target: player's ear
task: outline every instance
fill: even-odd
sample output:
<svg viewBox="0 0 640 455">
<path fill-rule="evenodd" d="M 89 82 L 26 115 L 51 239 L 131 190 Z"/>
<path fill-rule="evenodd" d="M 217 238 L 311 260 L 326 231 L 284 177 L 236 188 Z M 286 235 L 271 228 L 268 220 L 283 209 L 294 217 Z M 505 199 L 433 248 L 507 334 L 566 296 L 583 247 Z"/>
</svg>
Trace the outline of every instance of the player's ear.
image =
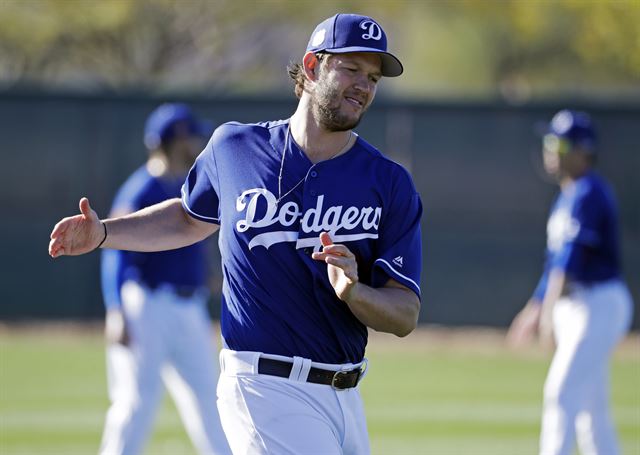
<svg viewBox="0 0 640 455">
<path fill-rule="evenodd" d="M 308 79 L 312 81 L 316 81 L 318 77 L 320 66 L 320 61 L 316 55 L 312 52 L 307 52 L 303 58 L 303 67 L 305 74 Z"/>
</svg>

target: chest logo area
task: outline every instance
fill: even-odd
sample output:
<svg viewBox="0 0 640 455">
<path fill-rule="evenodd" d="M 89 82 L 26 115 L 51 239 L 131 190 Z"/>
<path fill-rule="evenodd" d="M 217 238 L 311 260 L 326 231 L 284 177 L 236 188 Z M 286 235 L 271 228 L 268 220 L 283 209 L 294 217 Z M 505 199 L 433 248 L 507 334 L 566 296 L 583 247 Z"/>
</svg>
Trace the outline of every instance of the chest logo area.
<svg viewBox="0 0 640 455">
<path fill-rule="evenodd" d="M 336 243 L 341 243 L 369 238 L 378 238 L 378 229 L 382 211 L 381 207 L 363 207 L 338 205 L 325 207 L 324 195 L 318 195 L 315 206 L 303 211 L 296 202 L 291 201 L 278 205 L 274 194 L 263 188 L 254 188 L 243 192 L 236 200 L 236 210 L 244 216 L 235 223 L 237 233 L 245 233 L 252 229 L 260 229 L 262 232 L 256 234 L 249 242 L 250 249 L 260 246 L 267 248 L 274 244 L 284 242 L 296 242 L 296 248 L 314 247 L 318 251 L 320 247 L 319 234 L 324 231 L 329 233 Z M 271 227 L 275 228 L 264 233 L 264 228 Z"/>
<path fill-rule="evenodd" d="M 572 241 L 576 237 L 580 230 L 580 223 L 574 218 L 572 218 L 570 213 L 566 210 L 561 209 L 553 213 L 548 222 L 547 227 L 547 246 L 550 251 L 555 252 L 559 251 L 564 245 L 566 243 Z"/>
</svg>

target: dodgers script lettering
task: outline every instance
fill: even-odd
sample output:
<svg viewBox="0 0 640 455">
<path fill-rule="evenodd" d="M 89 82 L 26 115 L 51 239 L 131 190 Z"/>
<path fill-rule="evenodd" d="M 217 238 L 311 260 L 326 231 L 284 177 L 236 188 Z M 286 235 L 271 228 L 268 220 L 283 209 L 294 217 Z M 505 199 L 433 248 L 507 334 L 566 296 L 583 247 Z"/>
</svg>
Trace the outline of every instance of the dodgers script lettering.
<svg viewBox="0 0 640 455">
<path fill-rule="evenodd" d="M 315 206 L 303 212 L 296 202 L 290 201 L 278 207 L 276 196 L 265 188 L 255 188 L 244 191 L 237 199 L 236 206 L 237 212 L 244 212 L 244 218 L 236 222 L 236 230 L 240 233 L 246 232 L 252 228 L 265 228 L 276 224 L 280 227 L 290 227 L 295 225 L 295 230 L 266 232 L 256 235 L 251 241 L 248 247 L 262 246 L 269 248 L 272 244 L 282 242 L 296 242 L 296 248 L 305 248 L 311 246 L 319 248 L 320 243 L 317 235 L 309 238 L 298 239 L 298 228 L 305 234 L 319 234 L 324 231 L 328 232 L 336 242 L 354 241 L 366 238 L 378 238 L 378 232 L 382 211 L 381 207 L 345 207 L 341 205 L 324 207 L 324 195 L 318 195 Z M 257 209 L 260 202 L 266 205 L 266 211 L 262 216 L 258 216 Z"/>
</svg>

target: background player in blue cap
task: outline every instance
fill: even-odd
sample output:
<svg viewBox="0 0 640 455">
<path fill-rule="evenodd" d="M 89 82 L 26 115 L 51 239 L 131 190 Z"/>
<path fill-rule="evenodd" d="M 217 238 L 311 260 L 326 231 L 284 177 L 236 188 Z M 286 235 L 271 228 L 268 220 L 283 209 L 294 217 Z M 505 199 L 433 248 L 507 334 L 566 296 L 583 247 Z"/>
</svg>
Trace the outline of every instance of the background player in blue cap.
<svg viewBox="0 0 640 455">
<path fill-rule="evenodd" d="M 102 276 L 103 292 L 107 313 L 106 328 L 109 395 L 112 403 L 107 414 L 101 450 L 102 454 L 108 455 L 141 453 L 150 431 L 154 415 L 161 398 L 163 381 L 173 398 L 191 439 L 200 454 L 229 453 L 217 410 L 215 390 L 218 375 L 217 354 L 206 303 L 208 293 L 206 287 L 207 271 L 205 245 L 201 242 L 180 249 L 154 253 L 104 250 L 102 254 Z M 163 104 L 153 111 L 146 122 L 144 141 L 149 153 L 148 161 L 132 175 L 119 190 L 113 204 L 110 217 L 121 216 L 179 195 L 181 185 L 202 144 L 202 126 L 187 106 L 182 104 Z"/>
<path fill-rule="evenodd" d="M 608 361 L 614 347 L 629 329 L 632 310 L 631 296 L 621 278 L 618 216 L 613 193 L 602 177 L 594 171 L 596 140 L 595 131 L 588 114 L 563 109 L 553 117 L 542 145 L 545 170 L 559 181 L 561 191 L 552 208 L 547 226 L 547 256 L 543 275 L 531 299 L 514 320 L 508 336 L 511 342 L 517 344 L 530 338 L 537 328 L 543 341 L 554 335 L 557 347 L 544 387 L 544 403 L 540 447 L 542 455 L 572 454 L 576 432 L 581 453 L 615 455 L 619 453 L 615 432 L 609 410 Z"/>
<path fill-rule="evenodd" d="M 87 253 L 98 247 L 143 251 L 170 249 L 194 243 L 218 231 L 224 276 L 221 324 L 224 345 L 218 389 L 218 406 L 226 435 L 234 453 L 323 454 L 358 454 L 370 452 L 363 406 L 357 385 L 365 370 L 367 327 L 404 337 L 416 327 L 420 305 L 421 240 L 420 235 L 421 202 L 408 171 L 387 158 L 353 131 L 373 100 L 380 77 L 401 75 L 403 66 L 387 49 L 387 38 L 381 26 L 370 17 L 340 13 L 322 22 L 314 30 L 301 63 L 290 65 L 289 72 L 295 82 L 299 104 L 291 119 L 253 124 L 227 123 L 218 128 L 190 171 L 182 190 L 182 200 L 174 199 L 124 217 L 101 221 L 84 197 L 80 203 L 81 214 L 61 220 L 52 231 L 49 252 L 52 257 Z"/>
</svg>

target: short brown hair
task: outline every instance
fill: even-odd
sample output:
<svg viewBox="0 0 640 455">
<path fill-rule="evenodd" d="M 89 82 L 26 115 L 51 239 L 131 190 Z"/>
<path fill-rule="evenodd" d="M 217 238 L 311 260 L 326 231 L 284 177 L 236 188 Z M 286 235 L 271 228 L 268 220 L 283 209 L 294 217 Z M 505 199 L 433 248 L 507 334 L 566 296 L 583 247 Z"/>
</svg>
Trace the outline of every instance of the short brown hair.
<svg viewBox="0 0 640 455">
<path fill-rule="evenodd" d="M 303 91 L 306 78 L 303 66 L 301 62 L 295 62 L 291 61 L 287 67 L 287 71 L 289 75 L 295 83 L 294 88 L 294 92 L 297 98 L 301 98 Z M 318 60 L 321 64 L 327 55 L 328 54 L 319 52 L 315 54 L 315 55 Z"/>
</svg>

